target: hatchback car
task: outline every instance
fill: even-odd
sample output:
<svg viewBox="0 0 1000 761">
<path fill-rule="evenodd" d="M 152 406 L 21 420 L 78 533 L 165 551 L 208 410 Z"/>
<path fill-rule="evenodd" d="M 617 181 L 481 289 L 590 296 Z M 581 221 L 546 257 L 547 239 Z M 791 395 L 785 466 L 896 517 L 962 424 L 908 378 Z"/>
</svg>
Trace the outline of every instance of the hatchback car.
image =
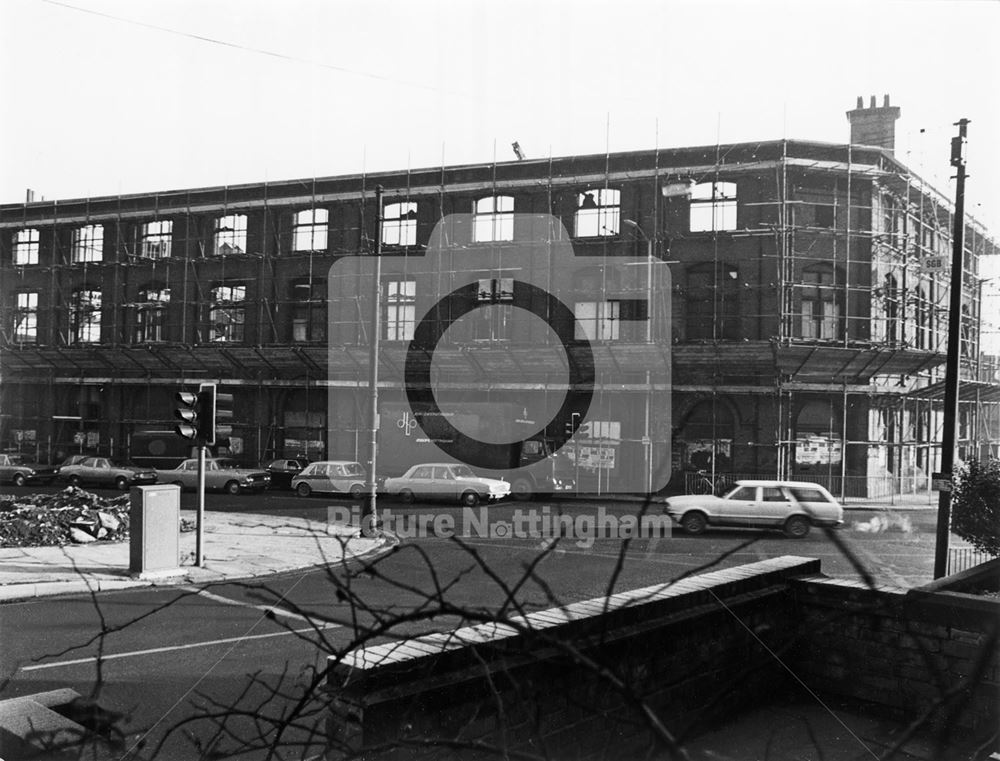
<svg viewBox="0 0 1000 761">
<path fill-rule="evenodd" d="M 21 454 L 0 454 L 0 483 L 9 482 L 16 486 L 23 486 L 29 483 L 39 483 L 50 484 L 60 471 L 58 467 L 29 462 Z"/>
<path fill-rule="evenodd" d="M 415 464 L 401 477 L 387 478 L 384 483 L 384 489 L 387 494 L 398 496 L 404 502 L 411 503 L 417 498 L 456 500 L 468 507 L 477 506 L 482 501 L 496 501 L 502 499 L 510 494 L 511 485 L 507 481 L 477 476 L 468 465 L 448 463 Z"/>
<path fill-rule="evenodd" d="M 364 467 L 359 462 L 341 460 L 315 462 L 310 464 L 291 480 L 291 486 L 299 496 L 307 497 L 314 492 L 321 493 L 337 493 L 348 494 L 354 499 L 360 499 L 366 491 L 367 475 Z"/>
<path fill-rule="evenodd" d="M 271 476 L 270 488 L 290 489 L 293 478 L 303 471 L 310 463 L 309 459 L 299 458 L 279 458 L 267 462 L 264 468 Z"/>
<path fill-rule="evenodd" d="M 789 536 L 797 538 L 805 537 L 813 526 L 839 527 L 843 522 L 843 509 L 834 497 L 821 485 L 809 482 L 758 480 L 740 480 L 725 496 L 703 495 L 684 495 L 666 498 L 663 510 L 688 533 L 700 534 L 709 526 L 755 527 L 781 529 Z"/>
<path fill-rule="evenodd" d="M 156 472 L 150 468 L 146 468 L 104 457 L 87 457 L 74 464 L 60 466 L 58 477 L 74 486 L 86 484 L 116 488 L 122 490 L 137 485 L 151 485 L 157 482 Z"/>
</svg>

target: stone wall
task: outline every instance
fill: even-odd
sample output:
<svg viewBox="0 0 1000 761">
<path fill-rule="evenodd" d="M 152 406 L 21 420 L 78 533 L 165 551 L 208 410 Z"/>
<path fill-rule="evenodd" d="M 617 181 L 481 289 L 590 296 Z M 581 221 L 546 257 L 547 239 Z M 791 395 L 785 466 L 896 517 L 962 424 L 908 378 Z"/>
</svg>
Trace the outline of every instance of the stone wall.
<svg viewBox="0 0 1000 761">
<path fill-rule="evenodd" d="M 997 676 L 996 619 L 978 609 L 957 617 L 933 595 L 830 579 L 820 574 L 819 560 L 787 556 L 510 618 L 503 623 L 485 622 L 454 631 L 372 646 L 331 660 L 328 683 L 333 705 L 328 725 L 328 758 L 466 758 L 527 755 L 555 758 L 636 758 L 652 750 L 667 758 L 671 747 L 749 707 L 787 698 L 815 699 L 816 695 L 842 698 L 900 719 L 923 717 L 988 735 L 997 720 Z M 962 681 L 982 667 L 985 671 L 975 686 Z"/>
</svg>

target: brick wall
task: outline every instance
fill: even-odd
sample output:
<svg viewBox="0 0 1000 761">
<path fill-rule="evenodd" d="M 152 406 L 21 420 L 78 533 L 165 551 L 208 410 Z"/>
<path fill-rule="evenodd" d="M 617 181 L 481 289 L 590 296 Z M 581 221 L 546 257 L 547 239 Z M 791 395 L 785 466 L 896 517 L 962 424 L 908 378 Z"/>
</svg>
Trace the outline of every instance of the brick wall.
<svg viewBox="0 0 1000 761">
<path fill-rule="evenodd" d="M 800 677 L 814 689 L 864 703 L 905 721 L 923 717 L 933 726 L 987 735 L 997 729 L 1000 681 L 1000 656 L 997 649 L 998 603 L 930 588 L 907 590 L 882 586 L 871 588 L 860 582 L 814 577 L 791 581 L 790 587 L 800 613 L 801 640 L 791 656 Z"/>
<path fill-rule="evenodd" d="M 819 560 L 788 556 L 511 618 L 504 623 L 485 622 L 454 631 L 368 647 L 331 660 L 328 681 L 332 708 L 328 724 L 328 757 L 429 758 L 494 758 L 499 747 L 513 758 L 519 753 L 558 758 L 635 758 L 654 748 L 664 758 L 669 748 L 751 706 L 810 693 L 847 699 L 898 718 L 929 716 L 932 722 L 988 733 L 997 721 L 997 670 L 996 613 L 974 605 L 955 612 L 955 603 L 927 590 L 914 592 L 829 579 L 819 574 Z M 986 676 L 974 687 L 961 681 L 977 669 L 986 653 Z M 935 703 L 942 694 L 954 694 L 939 708 Z"/>
</svg>

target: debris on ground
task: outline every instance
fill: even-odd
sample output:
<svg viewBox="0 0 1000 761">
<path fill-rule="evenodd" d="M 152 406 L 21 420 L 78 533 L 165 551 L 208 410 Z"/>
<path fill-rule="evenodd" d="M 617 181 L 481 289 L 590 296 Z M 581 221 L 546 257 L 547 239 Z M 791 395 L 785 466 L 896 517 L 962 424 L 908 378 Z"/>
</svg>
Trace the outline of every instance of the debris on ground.
<svg viewBox="0 0 1000 761">
<path fill-rule="evenodd" d="M 124 494 L 108 499 L 76 487 L 71 486 L 54 494 L 37 494 L 22 496 L 0 495 L 0 547 L 62 546 L 69 544 L 101 541 L 123 541 L 128 540 L 130 495 Z"/>
</svg>

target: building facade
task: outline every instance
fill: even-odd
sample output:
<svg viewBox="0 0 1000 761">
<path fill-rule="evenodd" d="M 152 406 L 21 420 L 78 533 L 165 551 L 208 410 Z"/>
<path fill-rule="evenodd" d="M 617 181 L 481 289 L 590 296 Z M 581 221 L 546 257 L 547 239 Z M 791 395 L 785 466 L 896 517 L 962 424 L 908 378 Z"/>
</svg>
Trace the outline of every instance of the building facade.
<svg viewBox="0 0 1000 761">
<path fill-rule="evenodd" d="M 423 258 L 438 224 L 452 215 L 468 216 L 467 237 L 443 243 L 456 249 L 514 244 L 513 220 L 520 215 L 551 215 L 576 253 L 588 256 L 651 257 L 669 269 L 669 286 L 658 280 L 645 299 L 577 296 L 571 306 L 580 329 L 602 353 L 598 383 L 610 393 L 617 383 L 654 403 L 642 424 L 607 418 L 592 436 L 619 464 L 649 457 L 650 448 L 668 452 L 674 488 L 689 488 L 695 476 L 773 475 L 824 480 L 845 497 L 924 489 L 938 457 L 950 276 L 933 265 L 951 256 L 952 204 L 892 156 L 892 129 L 899 109 L 860 103 L 848 115 L 854 135 L 845 145 L 785 140 L 507 162 L 107 197 L 12 204 L 0 207 L 0 385 L 0 446 L 51 461 L 79 451 L 129 457 L 134 432 L 171 429 L 174 392 L 213 380 L 236 394 L 232 454 L 252 463 L 289 455 L 367 460 L 368 427 L 364 388 L 334 382 L 338 370 L 358 369 L 364 341 L 343 326 L 343 309 L 330 309 L 330 269 L 349 257 Z M 979 347 L 982 257 L 1000 253 L 984 227 L 966 218 L 962 327 L 964 377 L 959 435 L 964 453 L 993 454 L 998 441 L 994 375 Z M 382 283 L 382 333 L 386 379 L 422 315 L 421 293 L 399 278 Z M 478 348 L 518 344 L 500 308 L 460 340 Z M 652 344 L 671 363 L 670 393 L 640 375 Z M 667 334 L 647 334 L 657 310 L 669 310 Z M 387 398 L 399 403 L 402 387 L 386 383 Z M 376 185 L 383 187 L 382 208 L 376 206 Z"/>
</svg>

